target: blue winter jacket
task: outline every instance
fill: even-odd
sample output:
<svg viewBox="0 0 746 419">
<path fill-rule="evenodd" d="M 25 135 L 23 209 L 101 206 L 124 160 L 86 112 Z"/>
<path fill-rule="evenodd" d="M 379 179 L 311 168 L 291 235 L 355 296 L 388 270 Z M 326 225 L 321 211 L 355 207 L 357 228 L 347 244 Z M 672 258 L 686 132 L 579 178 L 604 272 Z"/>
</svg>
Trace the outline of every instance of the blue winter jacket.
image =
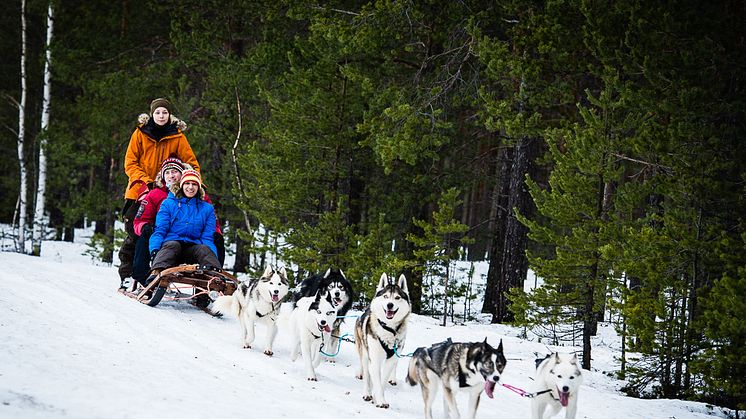
<svg viewBox="0 0 746 419">
<path fill-rule="evenodd" d="M 213 235 L 215 231 L 216 221 L 214 207 L 196 196 L 191 198 L 183 197 L 178 198 L 170 191 L 168 196 L 162 203 L 156 217 L 155 228 L 149 240 L 149 251 L 159 250 L 164 242 L 173 240 L 206 245 L 217 255 L 217 250 L 213 241 Z"/>
</svg>

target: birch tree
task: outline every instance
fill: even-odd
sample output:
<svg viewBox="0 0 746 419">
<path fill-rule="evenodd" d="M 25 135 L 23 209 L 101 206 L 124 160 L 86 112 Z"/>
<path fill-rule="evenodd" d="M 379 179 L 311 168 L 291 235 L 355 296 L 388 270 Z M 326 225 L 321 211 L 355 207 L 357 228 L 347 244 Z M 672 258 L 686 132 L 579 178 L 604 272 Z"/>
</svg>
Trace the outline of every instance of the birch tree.
<svg viewBox="0 0 746 419">
<path fill-rule="evenodd" d="M 19 114 L 18 118 L 19 124 L 17 148 L 18 152 L 20 179 L 20 188 L 18 204 L 18 232 L 16 240 L 16 247 L 19 252 L 25 253 L 26 198 L 27 192 L 27 176 L 24 158 L 25 125 L 26 85 L 26 67 L 25 63 L 26 59 L 26 0 L 21 0 L 21 98 L 18 104 Z"/>
<path fill-rule="evenodd" d="M 50 1 L 48 7 L 46 45 L 46 52 L 44 72 L 43 99 L 42 106 L 41 129 L 40 133 L 38 171 L 38 184 L 35 203 L 34 225 L 32 243 L 32 251 L 34 255 L 39 256 L 41 249 L 41 242 L 44 236 L 45 230 L 44 214 L 45 210 L 46 173 L 47 169 L 46 157 L 47 136 L 47 130 L 49 123 L 51 91 L 51 43 L 53 35 L 53 11 L 52 2 Z"/>
</svg>

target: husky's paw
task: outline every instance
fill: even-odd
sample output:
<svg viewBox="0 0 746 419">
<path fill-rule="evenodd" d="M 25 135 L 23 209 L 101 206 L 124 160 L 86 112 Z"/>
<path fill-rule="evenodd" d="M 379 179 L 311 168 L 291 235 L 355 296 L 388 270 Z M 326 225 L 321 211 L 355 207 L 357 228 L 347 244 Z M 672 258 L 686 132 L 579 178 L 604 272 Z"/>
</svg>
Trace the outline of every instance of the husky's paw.
<svg viewBox="0 0 746 419">
<path fill-rule="evenodd" d="M 337 362 L 334 359 L 328 358 L 327 357 L 326 362 L 334 364 L 335 363 Z"/>
<path fill-rule="evenodd" d="M 388 382 L 391 386 L 395 386 L 397 385 L 397 381 L 395 380 L 389 380 Z"/>
<path fill-rule="evenodd" d="M 268 349 L 263 352 L 263 353 L 268 356 L 273 356 L 273 351 Z"/>
<path fill-rule="evenodd" d="M 364 379 L 363 378 L 362 374 L 356 374 L 355 377 L 356 379 L 360 380 Z"/>
<path fill-rule="evenodd" d="M 307 380 L 310 381 L 318 381 L 316 377 L 308 377 Z"/>
<path fill-rule="evenodd" d="M 376 407 L 380 408 L 387 409 L 389 408 L 389 404 L 387 403 L 383 403 L 379 404 L 376 404 Z"/>
<path fill-rule="evenodd" d="M 243 347 L 245 349 L 250 349 L 253 347 L 249 344 L 244 344 Z"/>
<path fill-rule="evenodd" d="M 371 402 L 373 399 L 373 397 L 369 395 L 365 395 L 362 397 L 364 401 L 369 402 Z"/>
</svg>

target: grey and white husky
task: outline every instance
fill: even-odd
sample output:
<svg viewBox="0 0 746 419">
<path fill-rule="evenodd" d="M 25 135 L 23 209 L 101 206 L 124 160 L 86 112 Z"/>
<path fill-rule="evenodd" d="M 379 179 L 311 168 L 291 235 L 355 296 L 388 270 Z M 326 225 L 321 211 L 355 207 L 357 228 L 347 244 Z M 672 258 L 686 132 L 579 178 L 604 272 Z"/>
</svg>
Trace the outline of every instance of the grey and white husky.
<svg viewBox="0 0 746 419">
<path fill-rule="evenodd" d="M 305 297 L 298 300 L 295 307 L 290 315 L 291 339 L 291 358 L 294 362 L 300 353 L 304 361 L 307 379 L 311 381 L 317 381 L 315 370 L 321 360 L 322 343 L 329 340 L 333 324 L 337 314 L 336 308 L 333 303 L 331 294 L 327 291 L 320 291 L 313 297 Z"/>
<path fill-rule="evenodd" d="M 460 418 L 459 412 L 456 404 L 455 391 L 460 389 L 470 393 L 467 418 L 474 419 L 482 391 L 492 398 L 495 385 L 499 380 L 506 363 L 503 351 L 502 340 L 496 350 L 488 344 L 486 337 L 483 342 L 455 343 L 449 339 L 427 348 L 421 347 L 415 351 L 408 367 L 407 382 L 413 386 L 419 384 L 422 392 L 426 419 L 432 419 L 432 406 L 439 387 L 443 387 L 445 417 Z"/>
<path fill-rule="evenodd" d="M 532 419 L 542 419 L 554 416 L 559 412 L 562 407 L 566 408 L 565 419 L 574 419 L 577 411 L 578 393 L 583 378 L 575 354 L 554 353 L 541 360 L 537 360 L 537 367 L 533 390 L 537 395 L 531 399 Z"/>
<path fill-rule="evenodd" d="M 269 264 L 260 278 L 242 282 L 234 293 L 230 296 L 221 296 L 213 303 L 212 311 L 217 314 L 231 314 L 239 319 L 244 348 L 250 348 L 255 338 L 255 324 L 260 321 L 267 325 L 267 339 L 264 353 L 269 356 L 273 355 L 272 346 L 277 333 L 277 319 L 282 301 L 288 293 L 288 284 L 286 271 L 284 267 L 277 270 Z"/>
<path fill-rule="evenodd" d="M 355 342 L 361 364 L 361 375 L 364 385 L 364 392 L 363 399 L 367 401 L 373 401 L 376 407 L 385 408 L 390 407 L 384 397 L 384 384 L 395 372 L 397 358 L 395 356 L 396 352 L 401 350 L 405 342 L 408 318 L 411 311 L 411 307 L 406 279 L 402 274 L 394 284 L 384 272 L 380 278 L 375 295 L 370 304 L 356 322 L 355 329 Z"/>
</svg>

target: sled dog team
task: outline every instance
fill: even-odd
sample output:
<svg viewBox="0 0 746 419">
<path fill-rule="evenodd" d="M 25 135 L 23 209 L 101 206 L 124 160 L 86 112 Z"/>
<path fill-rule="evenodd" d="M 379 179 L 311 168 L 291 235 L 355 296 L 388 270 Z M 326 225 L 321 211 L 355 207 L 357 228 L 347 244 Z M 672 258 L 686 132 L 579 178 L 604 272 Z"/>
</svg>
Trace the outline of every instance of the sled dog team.
<svg viewBox="0 0 746 419">
<path fill-rule="evenodd" d="M 291 333 L 291 360 L 302 357 L 307 380 L 317 381 L 316 370 L 322 359 L 322 355 L 334 352 L 341 322 L 353 303 L 353 289 L 341 270 L 330 269 L 323 275 L 315 275 L 305 279 L 294 294 L 295 306 L 290 313 L 279 308 L 290 291 L 285 268 L 276 269 L 269 265 L 260 278 L 243 282 L 232 296 L 221 296 L 213 303 L 212 311 L 217 314 L 230 314 L 239 320 L 244 348 L 251 348 L 255 338 L 255 325 L 263 321 L 267 330 L 264 353 L 271 357 L 279 323 L 287 325 Z M 461 390 L 469 394 L 467 417 L 474 418 L 483 391 L 490 399 L 506 363 L 502 342 L 495 349 L 488 342 L 452 342 L 450 338 L 427 348 L 420 347 L 411 355 L 406 380 L 411 386 L 420 385 L 424 404 L 425 419 L 432 419 L 432 405 L 439 390 L 443 390 L 443 404 L 446 417 L 460 418 L 454 392 Z M 363 380 L 363 399 L 374 403 L 376 407 L 389 408 L 384 395 L 386 384 L 396 385 L 396 366 L 406 339 L 407 323 L 411 308 L 406 279 L 403 274 L 394 282 L 384 273 L 380 278 L 373 299 L 355 323 L 354 340 L 360 362 L 360 370 L 356 377 Z M 549 418 L 565 407 L 565 419 L 574 419 L 577 411 L 578 390 L 582 380 L 582 375 L 575 355 L 555 353 L 538 362 L 533 385 L 534 393 L 530 393 L 532 419 Z"/>
</svg>

